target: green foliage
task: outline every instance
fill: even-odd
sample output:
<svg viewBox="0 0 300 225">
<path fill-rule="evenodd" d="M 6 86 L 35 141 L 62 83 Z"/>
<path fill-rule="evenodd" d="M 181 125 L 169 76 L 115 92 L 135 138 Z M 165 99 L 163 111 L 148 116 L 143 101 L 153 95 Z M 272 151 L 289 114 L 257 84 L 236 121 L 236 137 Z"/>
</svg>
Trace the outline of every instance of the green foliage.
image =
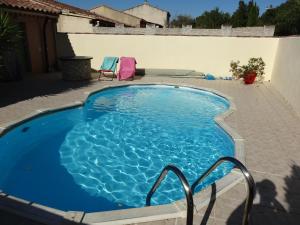
<svg viewBox="0 0 300 225">
<path fill-rule="evenodd" d="M 179 15 L 171 21 L 170 26 L 170 27 L 175 28 L 181 28 L 183 26 L 192 25 L 194 28 L 195 22 L 194 18 L 191 17 L 193 16 L 187 15 Z"/>
<path fill-rule="evenodd" d="M 259 22 L 259 8 L 256 3 L 253 0 L 249 1 L 248 5 L 242 0 L 240 0 L 239 3 L 237 10 L 234 12 L 231 18 L 231 23 L 233 27 L 238 27 L 253 26 L 257 26 Z"/>
<path fill-rule="evenodd" d="M 6 79 L 8 72 L 4 62 L 4 55 L 12 51 L 17 48 L 18 43 L 21 38 L 21 32 L 16 24 L 13 23 L 10 19 L 8 13 L 7 13 L 2 10 L 0 10 L 0 80 L 5 79 Z"/>
<path fill-rule="evenodd" d="M 237 9 L 233 14 L 231 18 L 231 23 L 233 27 L 245 27 L 247 25 L 248 19 L 248 8 L 244 1 L 242 0 L 240 2 L 239 0 L 239 5 Z"/>
<path fill-rule="evenodd" d="M 225 13 L 216 8 L 210 11 L 206 11 L 195 19 L 190 16 L 186 15 L 180 15 L 175 18 L 171 23 L 171 27 L 182 27 L 182 25 L 191 25 L 198 28 L 219 28 L 223 25 L 230 25 L 230 24 L 234 27 L 259 26 L 268 25 L 276 25 L 275 35 L 279 36 L 292 35 L 300 35 L 300 0 L 288 0 L 284 3 L 274 8 L 271 5 L 259 18 L 259 8 L 254 0 L 250 0 L 247 4 L 244 0 L 239 0 L 238 7 L 231 17 L 228 13 Z"/>
<path fill-rule="evenodd" d="M 0 10 L 0 48 L 1 52 L 3 51 L 7 51 L 13 49 L 17 44 L 21 37 L 21 32 L 18 26 L 10 20 L 8 13 L 4 12 L 5 11 Z"/>
<path fill-rule="evenodd" d="M 258 81 L 263 81 L 265 72 L 264 71 L 265 67 L 265 63 L 261 57 L 259 58 L 250 58 L 248 62 L 248 64 L 240 66 L 240 61 L 231 61 L 230 66 L 231 67 L 230 72 L 234 73 L 233 74 L 233 77 L 237 79 L 242 78 L 244 77 L 246 73 L 251 72 L 256 72 Z"/>
<path fill-rule="evenodd" d="M 279 36 L 294 35 L 300 34 L 300 0 L 286 0 L 288 1 L 275 8 L 271 7 L 262 15 L 260 19 L 260 23 L 264 25 L 276 25 L 275 34 L 275 35 Z"/>
<path fill-rule="evenodd" d="M 259 24 L 262 25 L 275 25 L 276 23 L 276 19 L 277 9 L 272 7 L 271 5 L 262 15 L 260 18 L 260 20 Z"/>
<path fill-rule="evenodd" d="M 217 8 L 214 9 L 210 11 L 206 11 L 200 16 L 196 18 L 196 27 L 203 28 L 220 28 L 222 24 L 223 25 L 227 25 L 230 24 L 234 27 L 257 26 L 259 25 L 259 8 L 256 3 L 252 0 L 247 4 L 242 0 L 240 0 L 238 6 L 237 10 L 234 12 L 232 16 L 230 16 L 230 14 L 222 12 Z"/>
<path fill-rule="evenodd" d="M 257 2 L 250 1 L 248 4 L 248 11 L 247 26 L 257 26 L 259 21 L 259 8 L 256 3 Z"/>
<path fill-rule="evenodd" d="M 229 13 L 225 13 L 219 10 L 219 8 L 216 8 L 210 11 L 206 11 L 200 16 L 196 18 L 196 26 L 197 28 L 201 28 L 214 29 L 221 28 L 222 25 L 229 24 L 230 22 L 230 15 Z"/>
</svg>

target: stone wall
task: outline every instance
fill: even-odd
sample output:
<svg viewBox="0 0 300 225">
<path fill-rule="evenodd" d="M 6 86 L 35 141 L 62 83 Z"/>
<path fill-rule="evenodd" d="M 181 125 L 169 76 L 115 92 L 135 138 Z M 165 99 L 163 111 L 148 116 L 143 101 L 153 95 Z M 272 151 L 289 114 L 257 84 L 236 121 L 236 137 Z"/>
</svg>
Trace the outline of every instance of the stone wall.
<svg viewBox="0 0 300 225">
<path fill-rule="evenodd" d="M 224 26 L 220 29 L 194 29 L 188 26 L 181 28 L 158 28 L 149 26 L 146 28 L 137 28 L 115 27 L 94 27 L 92 32 L 99 34 L 134 35 L 167 35 L 178 36 L 182 35 L 187 36 L 217 36 L 238 37 L 272 37 L 274 34 L 275 26 L 254 27 L 249 27 L 233 28 L 230 26 Z"/>
<path fill-rule="evenodd" d="M 62 71 L 63 79 L 66 80 L 87 80 L 91 78 L 91 58 L 87 57 L 66 57 L 61 59 L 62 65 Z"/>
</svg>

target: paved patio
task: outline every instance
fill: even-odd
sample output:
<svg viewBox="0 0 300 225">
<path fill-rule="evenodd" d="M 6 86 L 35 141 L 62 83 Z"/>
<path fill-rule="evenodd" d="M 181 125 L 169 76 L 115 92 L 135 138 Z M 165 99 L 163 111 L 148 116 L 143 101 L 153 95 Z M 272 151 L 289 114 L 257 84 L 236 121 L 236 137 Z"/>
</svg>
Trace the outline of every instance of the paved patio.
<svg viewBox="0 0 300 225">
<path fill-rule="evenodd" d="M 177 78 L 154 76 L 137 77 L 136 81 L 123 82 L 115 81 L 67 82 L 61 81 L 58 74 L 45 75 L 42 79 L 32 79 L 17 83 L 0 83 L 0 127 L 13 120 L 17 120 L 39 109 L 56 107 L 77 101 L 83 101 L 86 96 L 84 92 L 95 90 L 105 85 L 132 83 L 166 83 L 191 85 L 215 89 L 233 98 L 238 110 L 227 118 L 226 122 L 233 128 L 245 139 L 246 165 L 254 177 L 257 187 L 257 192 L 251 216 L 251 224 L 259 225 L 274 224 L 287 225 L 300 224 L 300 119 L 285 101 L 269 83 L 246 86 L 238 81 L 208 81 L 195 78 Z M 209 207 L 198 212 L 193 223 L 199 225 L 210 224 L 226 224 L 230 225 L 241 224 L 242 205 L 246 194 L 245 184 L 241 183 L 212 202 Z M 38 224 L 4 212 L 0 212 L 0 222 L 6 224 Z M 151 223 L 142 223 L 145 224 L 185 224 L 185 219 L 158 221 Z"/>
</svg>

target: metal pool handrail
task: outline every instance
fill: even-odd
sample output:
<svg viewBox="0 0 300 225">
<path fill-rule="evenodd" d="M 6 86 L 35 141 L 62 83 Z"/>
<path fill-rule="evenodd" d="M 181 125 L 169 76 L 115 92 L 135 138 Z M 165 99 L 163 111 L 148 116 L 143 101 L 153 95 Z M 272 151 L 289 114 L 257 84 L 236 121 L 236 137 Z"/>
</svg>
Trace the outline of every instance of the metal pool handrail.
<svg viewBox="0 0 300 225">
<path fill-rule="evenodd" d="M 248 194 L 244 210 L 242 225 L 248 225 L 249 219 L 249 214 L 251 210 L 253 204 L 253 200 L 255 195 L 255 183 L 253 178 L 249 171 L 247 169 L 241 162 L 234 158 L 230 157 L 225 157 L 221 158 L 217 161 L 204 173 L 195 181 L 191 187 L 192 192 L 194 195 L 195 188 L 212 172 L 222 163 L 227 161 L 233 163 L 243 174 L 245 179 L 246 179 L 248 186 Z"/>
<path fill-rule="evenodd" d="M 192 225 L 193 223 L 193 205 L 194 207 L 193 199 L 193 195 L 189 184 L 183 173 L 175 166 L 173 165 L 167 165 L 162 171 L 160 175 L 151 189 L 148 194 L 146 200 L 146 206 L 150 206 L 151 204 L 151 198 L 152 196 L 160 185 L 161 183 L 164 179 L 167 174 L 170 170 L 180 179 L 182 185 L 185 192 L 186 199 L 187 203 L 187 216 L 186 225 Z"/>
</svg>

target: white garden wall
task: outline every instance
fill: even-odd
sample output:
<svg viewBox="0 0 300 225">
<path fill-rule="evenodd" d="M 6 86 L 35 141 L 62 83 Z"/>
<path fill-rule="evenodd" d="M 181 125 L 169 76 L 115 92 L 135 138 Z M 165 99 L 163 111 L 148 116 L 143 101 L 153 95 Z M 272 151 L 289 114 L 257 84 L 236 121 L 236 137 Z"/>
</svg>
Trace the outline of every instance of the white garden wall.
<svg viewBox="0 0 300 225">
<path fill-rule="evenodd" d="M 61 55 L 65 55 L 64 46 L 68 41 L 75 55 L 93 56 L 92 67 L 95 69 L 99 68 L 104 56 L 131 56 L 135 57 L 138 63 L 137 68 L 172 69 L 185 69 L 214 74 L 217 76 L 229 76 L 230 60 L 239 60 L 243 63 L 247 62 L 250 57 L 262 57 L 266 63 L 266 80 L 270 80 L 278 42 L 278 38 L 214 37 L 180 36 L 136 35 L 114 35 L 92 34 L 83 34 L 71 33 L 59 35 L 67 35 L 63 38 L 58 38 L 58 50 Z"/>
<path fill-rule="evenodd" d="M 271 83 L 292 106 L 298 115 L 300 115 L 300 37 L 288 37 L 286 38 L 281 38 L 278 45 L 277 52 L 274 64 L 272 76 Z"/>
</svg>

